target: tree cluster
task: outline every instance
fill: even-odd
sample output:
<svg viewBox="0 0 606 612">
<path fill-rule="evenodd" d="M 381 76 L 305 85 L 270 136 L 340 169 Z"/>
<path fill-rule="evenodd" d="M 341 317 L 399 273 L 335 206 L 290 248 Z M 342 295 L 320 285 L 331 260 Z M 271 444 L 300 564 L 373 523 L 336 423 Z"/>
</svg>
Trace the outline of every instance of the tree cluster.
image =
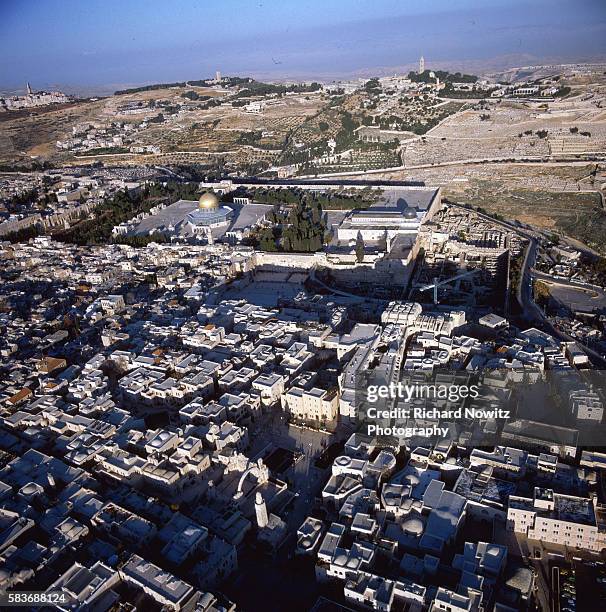
<svg viewBox="0 0 606 612">
<path fill-rule="evenodd" d="M 409 72 L 408 77 L 413 82 L 433 83 L 435 79 L 429 76 L 432 71 L 437 79 L 438 77 L 441 82 L 474 83 L 479 79 L 476 75 L 463 74 L 459 72 L 451 73 L 447 71 L 438 70 L 430 71 L 432 70 L 426 70 L 420 74 L 414 71 Z"/>
<path fill-rule="evenodd" d="M 238 137 L 238 143 L 245 145 L 256 145 L 262 137 L 262 131 L 248 131 L 246 132 L 241 132 Z"/>
<path fill-rule="evenodd" d="M 372 78 L 365 83 L 364 88 L 367 92 L 373 94 L 377 94 L 381 92 L 381 86 L 378 79 L 376 78 Z"/>
<path fill-rule="evenodd" d="M 351 147 L 355 141 L 355 135 L 354 131 L 360 126 L 359 122 L 353 119 L 352 115 L 346 111 L 341 112 L 341 128 L 337 133 L 335 137 L 336 145 L 336 151 L 342 151 Z"/>
<path fill-rule="evenodd" d="M 111 242 L 118 244 L 125 244 L 137 248 L 144 247 L 153 242 L 161 244 L 169 242 L 167 236 L 161 232 L 155 232 L 149 235 L 119 236 L 114 238 Z"/>
<path fill-rule="evenodd" d="M 277 204 L 268 216 L 268 220 L 273 224 L 264 228 L 259 232 L 257 238 L 259 248 L 265 251 L 304 252 L 314 252 L 322 248 L 326 231 L 326 224 L 320 203 L 317 199 L 304 195 L 289 209 L 284 210 Z"/>
<path fill-rule="evenodd" d="M 198 94 L 196 91 L 192 90 L 180 94 L 182 98 L 185 98 L 193 101 L 202 100 L 206 100 L 211 99 L 211 96 L 203 95 Z"/>
<path fill-rule="evenodd" d="M 190 86 L 199 87 L 206 87 L 214 85 L 215 81 L 212 79 L 201 79 L 197 80 L 178 82 L 154 84 L 133 88 L 118 90 L 113 95 L 122 95 L 142 92 L 169 88 Z M 242 85 L 253 80 L 249 78 L 235 77 L 224 77 L 221 81 L 229 86 Z"/>
<path fill-rule="evenodd" d="M 534 298 L 537 303 L 542 306 L 547 306 L 550 296 L 550 291 L 548 285 L 542 281 L 536 280 L 533 285 L 534 293 Z"/>
<path fill-rule="evenodd" d="M 439 95 L 442 97 L 458 99 L 478 99 L 482 100 L 486 98 L 489 98 L 496 88 L 485 89 L 481 89 L 455 90 L 451 82 L 446 82 L 445 87 L 441 90 Z"/>
<path fill-rule="evenodd" d="M 31 239 L 41 235 L 40 229 L 35 225 L 31 225 L 21 229 L 7 233 L 3 235 L 2 240 L 6 240 L 12 243 L 26 242 Z"/>
<path fill-rule="evenodd" d="M 248 98 L 252 96 L 262 96 L 274 94 L 280 96 L 290 92 L 301 93 L 312 92 L 320 90 L 322 86 L 316 82 L 309 84 L 275 85 L 277 84 L 265 83 L 251 80 L 233 97 L 237 98 Z"/>
<path fill-rule="evenodd" d="M 322 210 L 337 210 L 361 208 L 367 207 L 376 201 L 380 191 L 374 190 L 369 187 L 362 190 L 357 190 L 354 195 L 345 193 L 321 192 L 306 193 L 301 189 L 290 189 L 286 188 L 268 189 L 259 188 L 246 191 L 246 195 L 257 202 L 276 205 L 281 203 L 294 204 L 298 202 L 305 197 L 318 204 Z"/>
</svg>

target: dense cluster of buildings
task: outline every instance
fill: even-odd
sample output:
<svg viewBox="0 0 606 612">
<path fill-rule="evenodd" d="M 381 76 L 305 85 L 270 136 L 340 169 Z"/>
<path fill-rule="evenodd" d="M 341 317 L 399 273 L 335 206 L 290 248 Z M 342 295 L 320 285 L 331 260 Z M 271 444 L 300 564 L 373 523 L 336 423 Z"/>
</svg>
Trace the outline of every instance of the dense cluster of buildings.
<svg viewBox="0 0 606 612">
<path fill-rule="evenodd" d="M 0 174 L 0 236 L 35 226 L 44 231 L 66 228 L 85 217 L 90 217 L 95 208 L 120 191 L 127 191 L 132 194 L 136 194 L 148 183 L 159 180 L 159 172 L 148 168 L 95 169 L 95 170 L 77 168 L 69 171 L 57 170 L 32 173 L 14 173 Z"/>
<path fill-rule="evenodd" d="M 589 430 L 601 435 L 604 416 L 603 391 L 586 376 L 590 364 L 583 349 L 536 328 L 516 328 L 509 319 L 465 301 L 429 305 L 406 299 L 383 300 L 331 288 L 313 274 L 324 265 L 336 273 L 340 266 L 378 278 L 381 269 L 361 262 L 330 259 L 330 250 L 317 254 L 261 253 L 250 247 L 225 243 L 74 246 L 39 237 L 26 243 L 0 244 L 0 374 L 0 589 L 66 590 L 77 609 L 109 610 L 123 602 L 211 612 L 231 610 L 248 595 L 229 588 L 244 553 L 296 556 L 288 561 L 314 567 L 315 581 L 342 605 L 355 609 L 473 611 L 531 609 L 539 579 L 522 560 L 539 550 L 590 558 L 606 551 L 606 533 L 601 486 L 606 454 L 580 452 Z M 424 247 L 425 259 L 419 282 L 476 267 L 497 284 L 508 258 L 522 255 L 526 242 L 516 233 L 462 208 L 441 205 L 438 190 L 410 189 L 385 205 L 346 214 L 335 231 L 353 228 L 370 242 L 385 238 L 388 261 L 400 239 Z M 439 405 L 443 413 L 411 418 L 407 425 L 419 431 L 440 426 L 448 435 L 367 436 L 359 399 L 363 381 L 421 381 L 428 377 L 446 387 L 480 381 L 482 393 L 467 403 L 449 396 Z M 189 222 L 202 228 L 229 221 L 230 210 L 208 192 L 193 207 Z M 519 389 L 540 387 L 548 395 L 543 407 Z M 509 419 L 496 419 L 491 411 L 502 406 L 512 410 Z M 452 416 L 464 405 L 479 417 Z M 380 426 L 394 426 L 398 417 L 383 416 Z"/>
<path fill-rule="evenodd" d="M 150 144 L 136 144 L 136 137 L 138 133 L 148 127 L 148 123 L 145 119 L 139 123 L 124 121 L 115 121 L 105 124 L 95 122 L 78 124 L 72 127 L 72 132 L 70 136 L 56 142 L 56 147 L 61 150 L 70 151 L 75 154 L 87 153 L 93 151 L 111 153 L 152 153 L 156 154 L 161 152 L 160 146 Z M 133 110 L 123 110 L 119 113 L 125 115 L 149 111 L 146 106 L 135 106 Z"/>
<path fill-rule="evenodd" d="M 58 91 L 48 92 L 42 91 L 34 92 L 28 82 L 26 87 L 27 91 L 26 95 L 22 96 L 0 97 L 0 109 L 7 110 L 17 110 L 31 108 L 41 106 L 66 103 L 70 101 L 70 97 L 63 93 Z"/>
</svg>

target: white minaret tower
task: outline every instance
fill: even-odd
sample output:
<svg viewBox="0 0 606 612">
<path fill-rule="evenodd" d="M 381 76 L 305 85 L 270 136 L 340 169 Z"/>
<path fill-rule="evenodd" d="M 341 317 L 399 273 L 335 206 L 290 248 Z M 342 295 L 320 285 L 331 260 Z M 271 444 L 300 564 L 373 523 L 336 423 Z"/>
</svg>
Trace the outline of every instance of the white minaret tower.
<svg viewBox="0 0 606 612">
<path fill-rule="evenodd" d="M 268 524 L 268 515 L 266 505 L 260 491 L 257 491 L 255 501 L 255 509 L 257 524 L 260 529 L 265 528 Z"/>
<path fill-rule="evenodd" d="M 214 244 L 214 240 L 212 234 L 211 229 L 210 227 L 206 227 L 205 230 L 207 241 L 207 242 L 209 245 L 213 245 Z"/>
<path fill-rule="evenodd" d="M 419 69 L 418 73 L 421 74 L 425 71 L 425 61 L 423 56 L 421 56 L 419 62 Z"/>
<path fill-rule="evenodd" d="M 33 93 L 29 82 L 27 82 L 27 87 L 26 87 L 28 96 L 29 95 L 32 95 Z"/>
</svg>

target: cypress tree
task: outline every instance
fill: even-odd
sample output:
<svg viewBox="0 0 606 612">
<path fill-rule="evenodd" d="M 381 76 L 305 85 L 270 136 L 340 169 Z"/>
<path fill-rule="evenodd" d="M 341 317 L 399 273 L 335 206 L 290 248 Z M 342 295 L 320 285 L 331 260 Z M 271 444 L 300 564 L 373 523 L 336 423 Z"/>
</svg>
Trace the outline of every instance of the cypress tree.
<svg viewBox="0 0 606 612">
<path fill-rule="evenodd" d="M 358 263 L 362 263 L 364 259 L 364 255 L 365 247 L 363 238 L 361 232 L 358 233 L 356 240 L 355 249 L 356 259 Z"/>
</svg>

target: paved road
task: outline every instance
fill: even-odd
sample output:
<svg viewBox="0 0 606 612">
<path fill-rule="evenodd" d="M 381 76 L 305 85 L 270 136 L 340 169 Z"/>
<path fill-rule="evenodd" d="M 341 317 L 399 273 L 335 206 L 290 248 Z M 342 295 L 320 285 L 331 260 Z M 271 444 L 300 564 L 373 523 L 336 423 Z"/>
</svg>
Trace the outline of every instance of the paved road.
<svg viewBox="0 0 606 612">
<path fill-rule="evenodd" d="M 606 295 L 602 292 L 587 288 L 579 288 L 575 286 L 560 285 L 559 283 L 554 283 L 550 285 L 550 293 L 556 300 L 572 310 L 591 311 L 595 309 L 602 309 L 606 308 Z"/>
<path fill-rule="evenodd" d="M 533 275 L 532 271 L 536 262 L 536 258 L 538 250 L 538 241 L 533 237 L 529 237 L 529 243 L 527 247 L 523 264 L 521 277 L 517 292 L 517 298 L 523 310 L 524 317 L 530 321 L 543 321 L 544 315 L 533 299 Z"/>
</svg>

